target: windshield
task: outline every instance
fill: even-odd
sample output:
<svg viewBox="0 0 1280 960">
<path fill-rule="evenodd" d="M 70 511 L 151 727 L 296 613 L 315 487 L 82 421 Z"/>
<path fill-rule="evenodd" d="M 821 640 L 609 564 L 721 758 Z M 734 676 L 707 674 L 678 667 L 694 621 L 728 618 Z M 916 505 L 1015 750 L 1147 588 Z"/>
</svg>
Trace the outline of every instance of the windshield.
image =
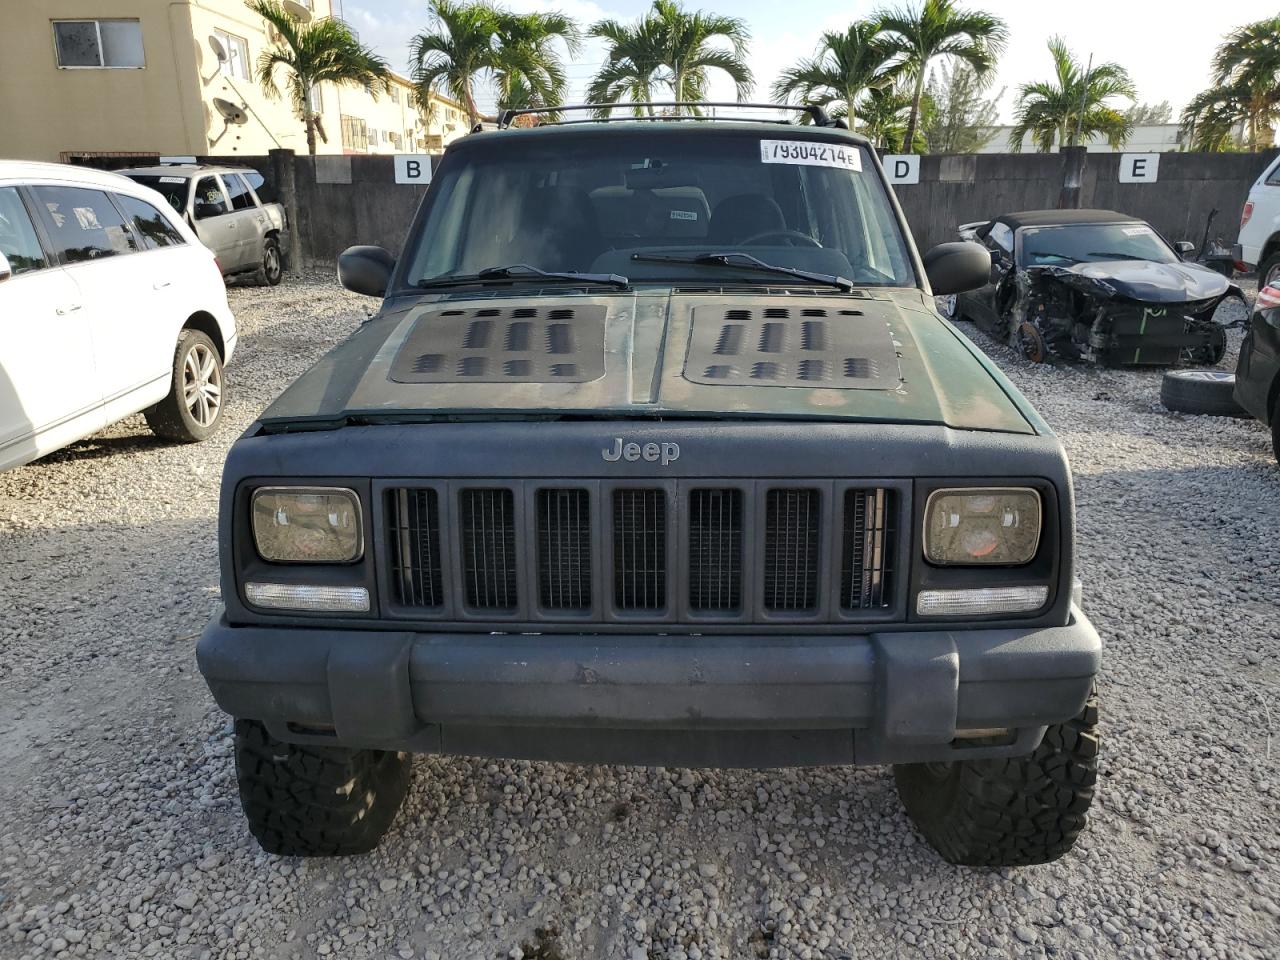
<svg viewBox="0 0 1280 960">
<path fill-rule="evenodd" d="M 1073 263 L 1131 259 L 1165 263 L 1178 261 L 1178 257 L 1148 224 L 1137 222 L 1107 224 L 1082 224 L 1025 228 L 1020 232 L 1024 266 L 1060 265 Z"/>
<path fill-rule="evenodd" d="M 522 142 L 516 134 L 455 151 L 447 156 L 436 177 L 422 231 L 410 258 L 405 282 L 412 285 L 519 264 L 545 271 L 623 275 L 634 283 L 717 279 L 778 285 L 816 283 L 749 266 L 745 259 L 698 260 L 700 254 L 746 253 L 768 264 L 846 278 L 859 285 L 916 285 L 905 243 L 867 149 L 847 140 L 804 139 L 783 127 L 773 138 L 739 132 L 658 131 L 648 124 L 643 132 L 612 129 L 587 136 L 531 134 Z"/>
<path fill-rule="evenodd" d="M 185 212 L 188 193 L 188 179 L 182 176 L 162 175 L 140 175 L 128 174 L 129 178 L 162 194 L 171 207 L 179 213 Z"/>
</svg>

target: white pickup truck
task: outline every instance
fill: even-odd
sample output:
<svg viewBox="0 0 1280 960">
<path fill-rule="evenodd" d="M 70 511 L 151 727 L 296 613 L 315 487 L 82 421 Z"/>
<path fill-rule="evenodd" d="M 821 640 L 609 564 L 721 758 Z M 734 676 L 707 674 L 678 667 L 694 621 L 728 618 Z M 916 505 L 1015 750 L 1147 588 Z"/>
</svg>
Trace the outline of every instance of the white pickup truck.
<svg viewBox="0 0 1280 960">
<path fill-rule="evenodd" d="M 258 191 L 264 187 L 264 178 L 253 169 L 195 164 L 181 164 L 120 170 L 121 174 L 162 194 L 173 208 L 193 227 L 200 241 L 214 253 L 224 276 L 255 273 L 260 283 L 274 286 L 282 280 L 290 226 L 283 206 L 278 203 L 263 202 Z"/>
</svg>

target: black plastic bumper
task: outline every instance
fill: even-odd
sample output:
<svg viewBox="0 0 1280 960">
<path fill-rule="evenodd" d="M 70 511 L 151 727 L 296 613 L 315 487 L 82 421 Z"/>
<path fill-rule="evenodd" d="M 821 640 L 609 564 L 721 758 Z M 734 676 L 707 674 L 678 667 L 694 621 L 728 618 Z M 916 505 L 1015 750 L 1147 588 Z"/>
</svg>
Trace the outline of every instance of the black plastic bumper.
<svg viewBox="0 0 1280 960">
<path fill-rule="evenodd" d="M 259 719 L 283 740 L 422 752 L 588 762 L 757 767 L 816 764 L 908 762 L 1022 754 L 1034 749 L 1046 727 L 1079 712 L 1099 671 L 1102 643 L 1089 621 L 1074 608 L 1071 624 L 1058 628 L 888 632 L 842 636 L 478 635 L 229 626 L 219 614 L 208 624 L 197 646 L 198 664 L 219 706 L 234 716 Z M 1007 734 L 975 740 L 966 731 L 1008 730 Z"/>
</svg>

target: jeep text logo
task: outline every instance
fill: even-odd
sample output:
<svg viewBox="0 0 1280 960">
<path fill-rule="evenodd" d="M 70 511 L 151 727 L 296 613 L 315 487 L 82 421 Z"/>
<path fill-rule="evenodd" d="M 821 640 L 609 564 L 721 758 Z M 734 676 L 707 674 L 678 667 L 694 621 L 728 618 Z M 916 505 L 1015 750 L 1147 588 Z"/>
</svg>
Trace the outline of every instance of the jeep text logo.
<svg viewBox="0 0 1280 960">
<path fill-rule="evenodd" d="M 614 438 L 612 447 L 602 450 L 602 456 L 605 461 L 612 462 L 623 460 L 634 462 L 642 459 L 649 462 L 660 462 L 663 466 L 672 463 L 680 457 L 680 446 L 673 442 L 658 443 L 654 442 L 641 443 L 631 442 L 624 442 L 622 438 Z"/>
</svg>

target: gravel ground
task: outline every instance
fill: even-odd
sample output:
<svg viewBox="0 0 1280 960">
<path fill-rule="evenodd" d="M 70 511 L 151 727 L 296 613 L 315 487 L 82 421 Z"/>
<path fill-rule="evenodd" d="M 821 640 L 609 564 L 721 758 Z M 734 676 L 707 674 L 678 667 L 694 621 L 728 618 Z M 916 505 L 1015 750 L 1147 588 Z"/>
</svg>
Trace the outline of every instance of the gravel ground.
<svg viewBox="0 0 1280 960">
<path fill-rule="evenodd" d="M 1159 373 L 1033 368 L 967 326 L 1061 435 L 1074 465 L 1079 505 L 1079 555 L 1087 608 L 1106 640 L 1102 777 L 1090 829 L 1069 857 L 1042 868 L 982 872 L 945 865 L 918 837 L 902 813 L 887 769 L 699 771 L 420 758 L 413 791 L 390 837 L 374 855 L 335 862 L 281 860 L 259 852 L 237 808 L 228 720 L 214 708 L 193 664 L 193 639 L 217 600 L 214 516 L 219 469 L 229 443 L 280 388 L 358 324 L 368 303 L 315 278 L 272 290 L 232 289 L 242 331 L 241 353 L 229 371 L 230 421 L 215 440 L 191 448 L 159 444 L 138 416 L 38 463 L 0 475 L 0 754 L 0 957 L 530 958 L 652 960 L 785 957 L 1278 957 L 1280 950 L 1280 716 L 1280 510 L 1280 475 L 1260 424 L 1167 413 L 1158 403 Z"/>
</svg>

